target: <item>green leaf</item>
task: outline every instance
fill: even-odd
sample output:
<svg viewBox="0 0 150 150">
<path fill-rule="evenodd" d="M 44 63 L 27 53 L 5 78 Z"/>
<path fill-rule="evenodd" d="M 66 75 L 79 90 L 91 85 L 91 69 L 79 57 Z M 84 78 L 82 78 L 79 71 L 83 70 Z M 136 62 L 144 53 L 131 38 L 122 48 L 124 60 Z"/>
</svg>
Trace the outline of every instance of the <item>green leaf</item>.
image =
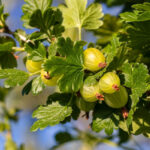
<svg viewBox="0 0 150 150">
<path fill-rule="evenodd" d="M 61 76 L 62 77 L 58 80 L 58 84 L 61 91 L 66 92 L 70 92 L 74 91 L 76 92 L 79 90 L 83 83 L 84 72 L 83 63 L 83 47 L 84 43 L 80 41 L 81 42 L 77 42 L 74 44 L 68 37 L 66 40 L 63 38 L 59 38 L 57 45 L 57 50 L 61 55 L 66 57 L 67 58 L 61 57 L 53 57 L 46 61 L 44 65 L 45 70 L 49 71 L 52 76 L 57 75 Z"/>
<path fill-rule="evenodd" d="M 55 102 L 59 100 L 59 102 L 65 103 L 67 106 L 67 104 L 69 101 L 72 95 L 69 93 L 70 94 L 66 93 L 55 93 L 51 95 L 48 97 L 47 103 L 48 105 L 53 103 L 51 102 Z"/>
<path fill-rule="evenodd" d="M 142 134 L 147 137 L 150 138 L 150 117 L 149 119 L 150 112 L 148 107 L 142 107 L 140 106 L 136 111 L 133 118 L 132 127 L 132 133 L 136 135 Z"/>
<path fill-rule="evenodd" d="M 103 52 L 105 53 L 106 57 L 106 62 L 108 66 L 109 66 L 109 65 L 113 60 L 114 58 L 117 54 L 119 50 L 119 48 L 121 44 L 118 37 L 117 36 L 113 36 L 112 41 L 111 39 L 111 44 L 108 45 L 108 46 L 104 48 Z"/>
<path fill-rule="evenodd" d="M 4 101 L 6 94 L 7 96 L 8 90 L 8 89 L 0 87 L 0 101 Z"/>
<path fill-rule="evenodd" d="M 62 144 L 72 141 L 73 139 L 72 135 L 68 132 L 60 132 L 56 134 L 55 137 L 56 141 L 60 144 Z"/>
<path fill-rule="evenodd" d="M 4 5 L 0 5 L 0 29 L 3 28 L 4 28 L 4 27 L 6 23 L 5 24 L 7 17 L 10 15 L 8 13 L 4 13 Z M 1 3 L 1 2 L 0 1 L 0 3 Z"/>
<path fill-rule="evenodd" d="M 87 0 L 75 0 L 69 1 L 71 0 L 65 0 L 66 4 L 66 6 L 64 5 L 60 5 L 60 7 L 59 7 L 63 14 L 63 18 L 64 18 L 63 24 L 65 27 L 66 28 L 72 28 L 81 26 L 81 15 L 85 12 L 87 3 Z M 71 14 L 73 15 L 70 15 Z"/>
<path fill-rule="evenodd" d="M 4 44 L 0 44 L 0 52 L 12 51 L 12 46 L 13 48 L 14 44 L 13 42 L 5 42 Z"/>
<path fill-rule="evenodd" d="M 32 91 L 33 95 L 36 95 L 40 93 L 44 90 L 45 86 L 45 85 L 42 81 L 40 76 L 36 78 L 35 78 L 32 83 Z"/>
<path fill-rule="evenodd" d="M 62 37 L 67 38 L 67 37 L 71 38 L 72 41 L 78 41 L 79 39 L 79 32 L 78 28 L 65 28 L 65 32 L 63 32 Z"/>
<path fill-rule="evenodd" d="M 53 126 L 57 124 L 61 121 L 63 121 L 66 117 L 70 116 L 72 112 L 72 108 L 69 106 L 63 104 L 58 101 L 54 102 L 52 102 L 52 104 L 45 106 L 41 106 L 36 110 L 33 112 L 33 117 L 38 119 L 33 125 L 31 128 L 31 131 L 36 131 L 38 128 L 43 129 L 47 127 L 48 126 Z"/>
<path fill-rule="evenodd" d="M 142 53 L 143 53 L 144 56 L 150 56 L 150 30 L 149 25 L 150 27 L 150 21 L 145 21 L 147 22 L 140 22 L 136 23 L 138 22 L 134 23 L 131 27 L 131 24 L 127 29 L 128 37 L 127 41 L 128 39 L 129 46 L 133 48 L 133 49 L 137 49 Z"/>
<path fill-rule="evenodd" d="M 76 102 L 74 97 L 74 100 L 72 104 L 72 112 L 71 116 L 73 120 L 77 120 L 79 118 L 81 110 L 80 112 L 80 109 L 76 106 Z"/>
<path fill-rule="evenodd" d="M 81 20 L 82 21 L 82 25 L 81 26 L 86 29 L 88 30 L 97 29 L 101 26 L 103 25 L 103 21 L 102 21 L 99 19 L 103 17 L 102 8 L 102 6 L 101 5 L 97 3 L 94 3 L 90 5 L 89 6 L 85 12 Z"/>
<path fill-rule="evenodd" d="M 61 35 L 62 32 L 64 32 L 64 27 L 61 25 L 63 20 L 62 15 L 59 9 L 55 10 L 51 9 L 53 8 L 47 8 L 49 9 L 45 10 L 43 14 L 42 13 L 40 9 L 37 9 L 32 15 L 30 19 L 30 23 L 29 21 L 30 26 L 35 27 L 39 29 L 40 29 L 40 31 L 48 35 L 49 38 L 52 38 L 53 36 L 57 37 Z"/>
<path fill-rule="evenodd" d="M 70 116 L 66 118 L 60 123 L 65 123 L 72 120 L 71 119 L 72 116 L 72 119 L 77 120 L 79 116 L 80 112 L 80 111 L 76 105 L 76 97 L 74 96 L 71 95 L 73 94 L 63 93 L 54 93 L 54 94 L 49 96 L 47 102 L 47 104 L 51 104 L 51 103 L 59 100 L 60 103 L 62 101 L 63 103 L 66 102 L 66 106 L 68 102 L 72 107 L 72 112 L 71 116 Z"/>
<path fill-rule="evenodd" d="M 88 0 L 66 0 L 66 6 L 61 5 L 60 8 L 63 14 L 64 21 L 63 24 L 65 27 L 66 28 L 72 28 L 76 27 L 78 28 L 82 28 L 82 27 L 89 30 L 93 29 L 97 29 L 104 23 L 99 19 L 103 17 L 102 9 L 101 5 L 96 3 L 92 4 L 86 9 L 87 1 Z M 71 14 L 73 15 L 70 15 Z"/>
<path fill-rule="evenodd" d="M 22 91 L 22 96 L 27 95 L 28 95 L 31 90 L 32 86 L 32 84 L 33 80 L 30 81 L 30 82 L 26 84 Z"/>
<path fill-rule="evenodd" d="M 130 132 L 135 135 L 139 135 L 142 134 L 147 137 L 150 138 L 150 121 L 149 116 L 150 114 L 149 109 L 149 102 L 144 104 L 142 103 L 141 103 L 138 105 L 136 110 L 133 116 L 132 124 L 131 125 Z M 127 125 L 126 127 L 126 122 L 121 121 L 120 125 L 119 126 L 120 128 L 126 132 L 128 132 Z"/>
<path fill-rule="evenodd" d="M 35 11 L 38 9 L 41 10 L 42 13 L 48 8 L 51 6 L 52 2 L 52 0 L 25 0 L 26 3 L 23 5 L 22 10 L 24 14 L 23 15 L 21 19 L 24 23 L 23 26 L 27 28 L 31 28 L 31 26 L 29 24 L 30 18 L 31 16 L 34 12 Z"/>
<path fill-rule="evenodd" d="M 131 12 L 126 12 L 121 14 L 120 13 L 120 17 L 124 20 L 128 22 L 138 21 L 137 20 L 137 15 Z"/>
<path fill-rule="evenodd" d="M 97 42 L 95 42 L 99 45 L 104 45 L 104 46 L 110 42 L 114 34 L 118 33 L 122 28 L 122 24 L 123 25 L 121 21 L 118 17 L 112 16 L 108 14 L 107 13 L 104 17 L 103 24 L 99 29 L 95 30 L 93 30 L 94 34 L 97 36 L 98 36 Z"/>
<path fill-rule="evenodd" d="M 127 63 L 123 66 L 123 69 L 122 70 L 125 77 L 125 86 L 129 88 L 131 88 L 131 90 L 132 94 L 130 95 L 132 102 L 131 109 L 129 113 L 128 119 L 127 120 L 127 124 L 128 126 L 132 123 L 133 115 L 136 109 L 136 106 L 139 101 L 139 99 L 143 94 L 144 93 L 147 91 L 147 85 L 148 87 L 147 81 L 148 75 L 149 77 L 148 72 L 148 70 L 146 66 L 142 64 L 132 64 L 134 65 Z"/>
<path fill-rule="evenodd" d="M 123 144 L 122 143 L 128 142 L 128 141 L 130 138 L 129 134 L 121 129 L 119 129 L 119 144 Z"/>
<path fill-rule="evenodd" d="M 25 42 L 27 41 L 27 35 L 25 31 L 23 30 L 19 29 L 15 31 L 14 35 L 16 39 L 19 43 L 20 47 L 23 47 Z"/>
<path fill-rule="evenodd" d="M 125 86 L 131 88 L 131 89 L 133 93 L 137 93 L 140 98 L 147 89 L 147 84 L 146 82 L 149 75 L 148 76 L 148 71 L 147 67 L 143 64 L 133 64 L 133 65 L 128 63 L 124 65 L 123 68 L 123 73 L 125 76 Z"/>
<path fill-rule="evenodd" d="M 13 53 L 12 47 L 15 46 L 15 42 L 11 37 L 5 36 L 0 36 L 0 67 L 3 69 L 8 68 L 12 68 L 17 67 L 17 62 L 15 58 L 15 56 L 14 58 L 12 51 Z"/>
<path fill-rule="evenodd" d="M 41 43 L 39 43 L 36 45 L 32 45 L 29 43 L 30 44 L 26 44 L 25 49 L 26 50 L 28 54 L 30 54 L 28 57 L 28 59 L 30 59 L 34 61 L 41 61 L 45 59 L 46 57 L 46 50 L 45 46 Z"/>
<path fill-rule="evenodd" d="M 23 85 L 28 78 L 29 78 L 29 74 L 23 71 L 15 69 L 2 69 L 4 70 L 0 70 L 0 79 L 6 79 L 4 83 L 6 88 L 10 88 L 11 87 Z"/>
<path fill-rule="evenodd" d="M 121 46 L 117 48 L 117 50 L 116 57 L 115 55 L 112 61 L 107 68 L 107 71 L 109 71 L 121 69 L 122 65 L 127 61 L 129 56 L 128 57 L 129 48 L 128 48 L 126 43 L 121 44 L 123 45 L 119 45 Z"/>
<path fill-rule="evenodd" d="M 127 12 L 123 13 L 120 15 L 123 20 L 127 22 L 133 22 L 146 21 L 150 20 L 150 3 L 146 2 L 142 4 L 136 4 L 132 6 L 135 10 L 132 12 Z"/>
<path fill-rule="evenodd" d="M 2 69 L 10 68 L 14 68 L 17 67 L 17 63 L 16 59 L 12 53 L 8 52 L 1 52 L 0 55 L 0 65 Z"/>
<path fill-rule="evenodd" d="M 35 32 L 34 32 L 28 36 L 28 39 L 34 42 L 39 41 L 43 41 L 47 39 L 47 35 L 42 33 L 42 32 L 37 31 Z"/>
<path fill-rule="evenodd" d="M 53 42 L 53 44 L 52 42 L 48 49 L 49 57 L 50 58 L 53 56 L 55 56 L 57 52 L 57 43 Z"/>
<path fill-rule="evenodd" d="M 118 114 L 118 110 L 114 109 L 111 108 L 106 106 L 107 105 L 103 104 L 99 105 L 101 104 L 97 105 L 96 106 L 94 110 L 93 116 L 94 116 L 92 125 L 92 129 L 96 132 L 99 132 L 103 130 L 104 128 L 106 133 L 106 134 L 111 135 L 113 132 L 114 127 L 116 129 L 118 128 L 119 120 L 120 118 Z"/>
<path fill-rule="evenodd" d="M 0 44 L 6 44 L 4 43 L 10 42 L 11 44 L 11 41 L 14 45 L 12 46 L 15 46 L 15 43 L 16 43 L 13 38 L 12 38 L 8 36 L 0 36 Z M 2 46 L 3 45 L 1 45 L 1 46 Z"/>
</svg>

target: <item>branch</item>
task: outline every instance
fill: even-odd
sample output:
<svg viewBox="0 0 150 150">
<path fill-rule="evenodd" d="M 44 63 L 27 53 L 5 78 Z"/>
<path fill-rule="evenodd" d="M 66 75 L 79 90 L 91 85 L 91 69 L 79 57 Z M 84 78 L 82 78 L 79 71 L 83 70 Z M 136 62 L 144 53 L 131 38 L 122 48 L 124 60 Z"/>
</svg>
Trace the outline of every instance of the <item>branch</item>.
<svg viewBox="0 0 150 150">
<path fill-rule="evenodd" d="M 14 38 L 14 32 L 11 31 L 7 25 L 5 25 L 4 28 L 0 29 L 0 33 L 6 33 L 12 35 Z"/>
</svg>

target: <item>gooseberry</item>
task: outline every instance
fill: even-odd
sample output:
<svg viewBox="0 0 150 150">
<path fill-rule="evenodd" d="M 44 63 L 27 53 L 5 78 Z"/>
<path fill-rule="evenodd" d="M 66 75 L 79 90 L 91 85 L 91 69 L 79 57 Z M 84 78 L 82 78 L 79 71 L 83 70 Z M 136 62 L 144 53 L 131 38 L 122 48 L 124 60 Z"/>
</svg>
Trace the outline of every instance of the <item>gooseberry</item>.
<svg viewBox="0 0 150 150">
<path fill-rule="evenodd" d="M 94 85 L 89 85 L 91 86 L 84 84 L 83 85 L 81 89 L 80 88 L 80 93 L 84 100 L 88 102 L 94 102 L 98 100 L 104 100 L 104 98 L 102 94 L 100 93 L 99 84 L 97 83 Z"/>
<path fill-rule="evenodd" d="M 87 102 L 84 100 L 82 99 L 84 98 L 79 97 L 81 98 L 77 98 L 76 100 L 76 104 L 79 109 L 85 111 L 85 112 L 89 112 L 89 111 L 94 109 L 95 106 L 95 102 Z"/>
<path fill-rule="evenodd" d="M 113 72 L 109 72 L 105 74 L 104 74 L 102 78 L 101 78 L 99 82 L 100 90 L 104 92 L 105 93 L 111 94 L 119 90 L 120 82 L 120 80 L 117 74 Z"/>
<path fill-rule="evenodd" d="M 84 53 L 84 63 L 85 69 L 86 69 L 93 72 L 96 71 L 97 71 L 105 67 L 106 66 L 105 59 L 104 55 L 97 49 L 93 48 L 89 48 L 85 50 Z"/>
<path fill-rule="evenodd" d="M 43 62 L 44 61 L 38 61 L 36 62 L 31 60 L 27 60 L 26 62 L 26 66 L 27 70 L 31 73 L 33 73 L 37 72 L 41 70 L 41 66 Z"/>
<path fill-rule="evenodd" d="M 51 77 L 50 74 L 42 69 L 41 74 L 41 78 L 44 84 L 48 86 L 55 86 L 57 84 L 58 76 L 54 77 Z"/>
<path fill-rule="evenodd" d="M 128 94 L 126 88 L 122 86 L 121 85 L 119 90 L 112 94 L 104 94 L 104 100 L 106 104 L 110 107 L 115 108 L 121 108 L 125 106 L 127 104 L 128 100 Z"/>
</svg>

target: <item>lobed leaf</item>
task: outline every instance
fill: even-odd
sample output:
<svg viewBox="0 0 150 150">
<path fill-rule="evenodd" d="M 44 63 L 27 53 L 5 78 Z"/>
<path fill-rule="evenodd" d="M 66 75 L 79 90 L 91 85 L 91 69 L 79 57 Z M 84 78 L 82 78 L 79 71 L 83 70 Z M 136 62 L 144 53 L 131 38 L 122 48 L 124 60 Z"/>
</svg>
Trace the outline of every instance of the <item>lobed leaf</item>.
<svg viewBox="0 0 150 150">
<path fill-rule="evenodd" d="M 150 138 L 150 121 L 149 117 L 150 113 L 149 108 L 145 107 L 139 107 L 136 111 L 134 117 L 133 116 L 132 129 L 132 133 L 136 135 L 142 134 L 147 137 Z"/>
<path fill-rule="evenodd" d="M 148 2 L 146 2 L 142 4 L 136 4 L 132 6 L 135 10 L 132 12 L 126 12 L 121 14 L 120 16 L 124 21 L 129 22 L 133 22 L 146 21 L 150 20 L 150 3 Z"/>
<path fill-rule="evenodd" d="M 32 84 L 33 80 L 32 80 L 26 84 L 22 90 L 22 96 L 27 95 L 28 95 L 31 90 L 32 86 Z"/>
<path fill-rule="evenodd" d="M 32 28 L 29 24 L 30 18 L 31 16 L 34 12 L 35 11 L 38 9 L 41 10 L 42 13 L 48 8 L 51 6 L 52 2 L 52 0 L 25 0 L 26 3 L 23 5 L 22 10 L 24 14 L 23 15 L 21 19 L 24 23 L 23 26 L 27 28 Z"/>
<path fill-rule="evenodd" d="M 12 51 L 12 46 L 13 48 L 14 44 L 13 42 L 6 42 L 2 44 L 0 44 L 0 52 L 3 52 Z"/>
<path fill-rule="evenodd" d="M 17 63 L 16 59 L 12 53 L 8 52 L 1 52 L 0 55 L 0 65 L 2 69 L 13 68 L 17 67 Z"/>
<path fill-rule="evenodd" d="M 72 112 L 71 116 L 70 116 L 66 118 L 60 123 L 65 123 L 72 120 L 71 119 L 71 118 L 75 120 L 77 120 L 80 114 L 80 111 L 76 105 L 76 100 L 75 102 L 76 97 L 74 96 L 71 95 L 73 94 L 63 93 L 54 93 L 54 94 L 49 96 L 47 102 L 47 104 L 52 104 L 50 103 L 55 102 L 59 100 L 60 103 L 66 103 L 67 106 L 68 102 L 72 107 Z"/>
<path fill-rule="evenodd" d="M 0 70 L 0 79 L 6 79 L 4 83 L 6 88 L 8 88 L 18 86 L 23 85 L 28 78 L 29 78 L 29 74 L 23 71 L 15 69 L 2 69 L 4 70 Z"/>
<path fill-rule="evenodd" d="M 103 130 L 104 128 L 106 133 L 106 134 L 111 135 L 113 132 L 114 127 L 116 129 L 117 129 L 119 124 L 119 119 L 120 119 L 118 114 L 118 110 L 113 109 L 108 107 L 104 104 L 103 105 L 101 104 L 102 105 L 97 105 L 94 110 L 93 117 L 94 117 L 93 119 L 92 128 L 95 132 L 99 132 Z"/>
<path fill-rule="evenodd" d="M 90 5 L 89 6 L 86 11 L 85 11 L 83 16 L 81 20 L 82 22 L 82 27 L 88 30 L 98 29 L 99 27 L 103 25 L 103 21 L 102 21 L 99 19 L 103 17 L 102 8 L 102 6 L 101 5 L 97 3 L 94 3 Z"/>
<path fill-rule="evenodd" d="M 39 43 L 36 45 L 32 45 L 29 43 L 28 42 L 25 46 L 25 52 L 26 50 L 28 54 L 30 54 L 28 57 L 28 59 L 30 59 L 34 61 L 41 61 L 45 59 L 46 57 L 46 50 L 45 46 L 41 43 Z"/>
<path fill-rule="evenodd" d="M 71 92 L 75 91 L 76 92 L 79 90 L 83 83 L 84 72 L 83 63 L 83 42 L 77 42 L 74 44 L 68 37 L 66 40 L 63 38 L 59 38 L 57 45 L 57 51 L 63 56 L 65 56 L 65 58 L 63 57 L 57 57 L 59 56 L 52 57 L 45 62 L 44 66 L 45 70 L 49 71 L 52 76 L 56 75 L 55 76 L 59 75 L 60 77 L 59 81 L 58 79 L 58 84 L 61 91 L 66 92 Z"/>
<path fill-rule="evenodd" d="M 145 21 L 147 22 L 138 22 L 137 24 L 137 22 L 133 24 L 134 25 L 128 27 L 127 30 L 128 36 L 128 40 L 127 38 L 129 46 L 133 48 L 133 49 L 137 49 L 138 50 L 142 53 L 143 53 L 143 55 L 147 57 L 150 56 L 150 31 L 149 27 L 150 25 L 150 21 Z"/>
<path fill-rule="evenodd" d="M 119 50 L 119 48 L 121 44 L 118 37 L 116 36 L 114 36 L 111 41 L 111 44 L 110 44 L 104 48 L 103 52 L 104 52 L 106 56 L 106 61 L 108 66 L 111 62 L 112 62 L 114 58 L 117 54 Z"/>
<path fill-rule="evenodd" d="M 72 141 L 74 139 L 70 133 L 68 132 L 58 132 L 55 136 L 56 141 L 60 144 L 62 144 Z"/>
<path fill-rule="evenodd" d="M 103 21 L 103 25 L 98 29 L 97 30 L 93 30 L 94 33 L 98 38 L 96 42 L 96 44 L 104 46 L 107 44 L 109 44 L 109 43 L 112 39 L 113 35 L 117 33 L 121 30 L 122 30 L 123 23 L 121 22 L 120 18 L 115 16 L 111 16 L 110 14 L 106 14 L 104 17 Z"/>
<path fill-rule="evenodd" d="M 137 106 L 137 108 L 133 116 L 132 125 L 131 123 L 131 128 L 130 132 L 135 135 L 139 135 L 142 134 L 147 137 L 150 138 L 150 121 L 149 116 L 150 114 L 148 106 L 147 108 L 148 104 L 148 103 L 145 105 L 144 106 L 141 102 L 139 106 Z M 119 127 L 126 132 L 128 132 L 127 125 L 126 127 L 126 122 L 121 121 Z"/>
<path fill-rule="evenodd" d="M 39 129 L 43 129 L 47 127 L 48 126 L 53 126 L 57 124 L 61 121 L 63 121 L 66 117 L 70 116 L 72 112 L 72 108 L 69 106 L 60 104 L 58 101 L 56 101 L 49 105 L 45 106 L 41 106 L 36 110 L 33 112 L 33 117 L 38 119 L 33 125 L 31 128 L 31 131 L 36 131 L 39 127 Z"/>
<path fill-rule="evenodd" d="M 127 63 L 123 66 L 123 73 L 125 77 L 125 86 L 129 88 L 131 88 L 131 90 L 132 94 L 130 95 L 132 102 L 131 109 L 129 113 L 128 120 L 127 118 L 127 123 L 128 127 L 132 122 L 133 118 L 134 111 L 135 113 L 137 103 L 139 102 L 139 98 L 147 91 L 148 83 L 147 84 L 147 79 L 149 75 L 148 76 L 148 71 L 147 67 L 143 64 L 132 64 L 134 65 Z"/>
<path fill-rule="evenodd" d="M 99 19 L 103 17 L 102 8 L 100 4 L 96 3 L 89 5 L 87 9 L 86 10 L 87 0 L 66 0 L 66 6 L 61 5 L 60 8 L 61 12 L 62 10 L 64 20 L 63 23 L 63 24 L 65 27 L 66 28 L 73 28 L 77 27 L 78 28 L 82 28 L 82 27 L 88 30 L 100 28 L 99 27 L 104 23 Z"/>
<path fill-rule="evenodd" d="M 33 95 L 36 95 L 40 93 L 44 90 L 45 86 L 45 85 L 42 81 L 41 77 L 40 76 L 36 78 L 35 78 L 32 83 L 32 87 L 31 92 L 32 90 Z"/>
<path fill-rule="evenodd" d="M 64 31 L 64 27 L 61 25 L 63 20 L 62 15 L 59 9 L 55 10 L 51 9 L 53 8 L 49 8 L 47 9 L 42 13 L 43 12 L 39 9 L 36 10 L 32 15 L 30 19 L 30 23 L 29 21 L 30 26 L 35 27 L 39 29 L 40 29 L 41 32 L 47 34 L 49 38 L 50 37 L 52 38 L 54 36 L 56 37 L 62 35 L 60 34 Z"/>
</svg>

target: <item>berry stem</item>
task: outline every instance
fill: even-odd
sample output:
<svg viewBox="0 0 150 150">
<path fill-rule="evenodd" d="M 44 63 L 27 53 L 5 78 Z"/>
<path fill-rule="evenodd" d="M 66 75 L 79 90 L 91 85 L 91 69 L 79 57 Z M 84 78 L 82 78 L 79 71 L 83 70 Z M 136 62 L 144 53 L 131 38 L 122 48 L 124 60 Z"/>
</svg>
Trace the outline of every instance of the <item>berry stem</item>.
<svg viewBox="0 0 150 150">
<path fill-rule="evenodd" d="M 31 76 L 39 74 L 41 71 L 42 70 L 32 73 L 29 73 L 29 76 Z"/>
<path fill-rule="evenodd" d="M 13 47 L 11 48 L 15 51 L 24 51 L 26 49 L 23 47 Z"/>
<path fill-rule="evenodd" d="M 80 26 L 78 27 L 79 33 L 79 41 L 81 41 L 82 37 L 82 30 Z"/>
</svg>

